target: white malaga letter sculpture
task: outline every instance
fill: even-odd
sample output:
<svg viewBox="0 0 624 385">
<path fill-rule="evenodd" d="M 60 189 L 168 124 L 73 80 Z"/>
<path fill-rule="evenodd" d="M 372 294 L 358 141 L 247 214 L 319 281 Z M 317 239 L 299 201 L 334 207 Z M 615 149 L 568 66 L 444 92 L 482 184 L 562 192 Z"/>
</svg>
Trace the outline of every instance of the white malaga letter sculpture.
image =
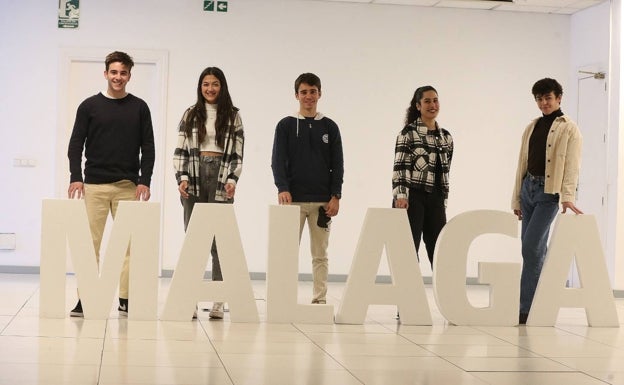
<svg viewBox="0 0 624 385">
<path fill-rule="evenodd" d="M 450 322 L 456 325 L 512 326 L 518 324 L 519 298 L 519 288 L 521 265 L 514 263 L 479 263 L 478 282 L 490 284 L 490 305 L 485 308 L 476 308 L 471 305 L 467 296 L 466 281 L 468 251 L 473 240 L 484 234 L 502 234 L 512 237 L 517 237 L 518 229 L 518 221 L 515 215 L 501 211 L 487 210 L 479 210 L 462 213 L 452 218 L 443 229 L 439 236 L 434 257 L 433 272 L 433 285 L 436 302 L 441 313 Z"/>
<path fill-rule="evenodd" d="M 258 312 L 256 306 L 248 270 L 233 205 L 212 203 L 195 203 L 189 223 L 178 263 L 171 281 L 169 293 L 161 319 L 175 321 L 190 321 L 198 301 L 208 301 L 229 302 L 231 322 L 259 322 Z M 223 281 L 203 281 L 204 274 L 210 253 L 213 237 L 216 241 Z"/>
<path fill-rule="evenodd" d="M 290 206 L 269 206 L 269 234 L 267 280 L 266 284 L 267 290 L 267 321 L 274 323 L 289 323 L 293 322 L 321 324 L 332 324 L 334 316 L 333 306 L 325 304 L 297 304 L 298 290 L 298 277 L 300 210 L 299 206 L 294 205 Z"/>
<path fill-rule="evenodd" d="M 555 223 L 546 258 L 538 284 L 527 322 L 527 326 L 554 326 L 560 307 L 584 308 L 589 326 L 608 327 L 619 327 L 619 323 L 612 291 L 595 217 L 591 215 L 559 215 Z M 581 288 L 566 288 L 567 275 L 573 260 L 575 260 L 581 285 Z"/>
<path fill-rule="evenodd" d="M 129 319 L 152 320 L 157 319 L 158 279 L 159 212 L 160 204 L 134 201 L 124 201 L 119 203 L 106 251 L 101 262 L 101 272 L 97 263 L 84 200 L 44 200 L 42 204 L 42 232 L 40 274 L 41 285 L 40 294 L 40 316 L 50 318 L 64 318 L 66 314 L 65 306 L 66 262 L 66 255 L 68 248 L 75 271 L 85 319 L 104 319 L 108 318 L 118 285 L 122 264 L 128 248 L 130 249 L 130 266 L 129 291 L 132 297 L 132 310 L 129 314 Z"/>
<path fill-rule="evenodd" d="M 432 325 L 432 320 L 406 212 L 404 209 L 381 208 L 369 208 L 366 214 L 355 254 L 345 288 L 342 300 L 336 316 L 336 323 L 347 324 L 363 324 L 370 304 L 398 305 L 401 317 L 401 323 L 407 325 Z M 375 284 L 376 277 L 384 247 L 386 252 L 393 284 Z"/>
</svg>

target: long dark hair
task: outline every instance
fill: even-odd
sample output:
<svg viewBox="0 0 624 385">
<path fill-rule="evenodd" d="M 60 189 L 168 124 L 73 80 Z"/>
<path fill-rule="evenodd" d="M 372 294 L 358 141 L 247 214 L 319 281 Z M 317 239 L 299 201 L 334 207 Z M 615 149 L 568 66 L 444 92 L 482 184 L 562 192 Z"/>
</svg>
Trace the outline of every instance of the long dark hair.
<svg viewBox="0 0 624 385">
<path fill-rule="evenodd" d="M 405 124 L 407 125 L 417 120 L 421 115 L 420 111 L 415 106 L 421 102 L 419 101 L 423 98 L 423 94 L 428 91 L 434 91 L 437 95 L 437 90 L 433 87 L 429 85 L 417 88 L 415 92 L 408 108 L 406 112 Z"/>
<path fill-rule="evenodd" d="M 184 129 L 186 135 L 190 137 L 192 129 L 195 125 L 198 129 L 198 136 L 199 143 L 202 143 L 206 136 L 206 132 L 205 123 L 207 119 L 207 113 L 205 105 L 206 102 L 202 93 L 202 83 L 205 76 L 210 75 L 216 76 L 220 83 L 220 91 L 217 100 L 217 116 L 215 124 L 216 136 L 216 142 L 218 146 L 224 147 L 226 133 L 233 127 L 233 123 L 238 109 L 233 106 L 226 79 L 222 70 L 216 67 L 208 67 L 202 71 L 199 77 L 197 88 L 197 99 L 196 103 L 189 112 Z"/>
</svg>

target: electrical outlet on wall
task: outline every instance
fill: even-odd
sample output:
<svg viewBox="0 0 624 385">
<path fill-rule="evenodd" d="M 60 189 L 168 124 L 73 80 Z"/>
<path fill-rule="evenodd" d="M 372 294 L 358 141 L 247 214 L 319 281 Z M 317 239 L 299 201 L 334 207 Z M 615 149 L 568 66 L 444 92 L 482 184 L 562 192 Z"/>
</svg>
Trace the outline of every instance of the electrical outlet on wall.
<svg viewBox="0 0 624 385">
<path fill-rule="evenodd" d="M 16 167 L 36 167 L 37 165 L 37 160 L 33 158 L 14 158 L 13 161 L 13 166 Z"/>
<path fill-rule="evenodd" d="M 16 248 L 16 234 L 14 233 L 0 233 L 0 250 L 15 250 Z"/>
</svg>

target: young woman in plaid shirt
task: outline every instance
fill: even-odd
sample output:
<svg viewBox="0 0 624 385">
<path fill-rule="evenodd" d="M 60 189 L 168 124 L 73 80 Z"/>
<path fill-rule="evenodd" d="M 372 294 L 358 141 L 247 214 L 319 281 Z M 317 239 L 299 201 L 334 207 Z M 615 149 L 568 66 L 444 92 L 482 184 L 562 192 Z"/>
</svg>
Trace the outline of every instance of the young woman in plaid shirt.
<svg viewBox="0 0 624 385">
<path fill-rule="evenodd" d="M 446 223 L 446 205 L 449 189 L 449 173 L 453 150 L 453 140 L 451 135 L 446 129 L 439 127 L 436 119 L 440 108 L 437 90 L 430 86 L 424 86 L 416 90 L 407 110 L 405 126 L 398 135 L 396 142 L 392 184 L 393 188 L 393 207 L 406 209 L 417 254 L 420 245 L 421 235 L 424 240 L 429 260 L 432 267 L 435 245 L 440 232 Z"/>
<path fill-rule="evenodd" d="M 173 157 L 175 172 L 184 212 L 184 227 L 186 231 L 195 203 L 233 203 L 237 183 L 242 170 L 244 139 L 243 125 L 237 108 L 233 106 L 225 76 L 218 67 L 208 67 L 200 75 L 197 87 L 197 103 L 186 110 L 179 124 L 178 143 Z M 212 280 L 223 281 L 216 245 L 214 238 L 211 243 L 212 265 Z M 210 318 L 223 319 L 223 303 L 215 302 L 209 314 Z"/>
</svg>

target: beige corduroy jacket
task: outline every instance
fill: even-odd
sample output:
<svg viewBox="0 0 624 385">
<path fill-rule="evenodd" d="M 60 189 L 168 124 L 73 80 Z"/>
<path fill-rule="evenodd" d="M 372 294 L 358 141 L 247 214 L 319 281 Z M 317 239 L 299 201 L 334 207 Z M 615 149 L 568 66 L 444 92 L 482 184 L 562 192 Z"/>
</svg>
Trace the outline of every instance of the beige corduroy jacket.
<svg viewBox="0 0 624 385">
<path fill-rule="evenodd" d="M 582 137 L 578 126 L 566 114 L 555 119 L 547 136 L 545 178 L 544 193 L 560 194 L 560 202 L 575 202 L 580 168 Z M 529 139 L 539 118 L 536 118 L 528 125 L 523 134 L 511 206 L 513 210 L 520 209 L 520 196 L 522 181 L 527 172 Z"/>
</svg>

